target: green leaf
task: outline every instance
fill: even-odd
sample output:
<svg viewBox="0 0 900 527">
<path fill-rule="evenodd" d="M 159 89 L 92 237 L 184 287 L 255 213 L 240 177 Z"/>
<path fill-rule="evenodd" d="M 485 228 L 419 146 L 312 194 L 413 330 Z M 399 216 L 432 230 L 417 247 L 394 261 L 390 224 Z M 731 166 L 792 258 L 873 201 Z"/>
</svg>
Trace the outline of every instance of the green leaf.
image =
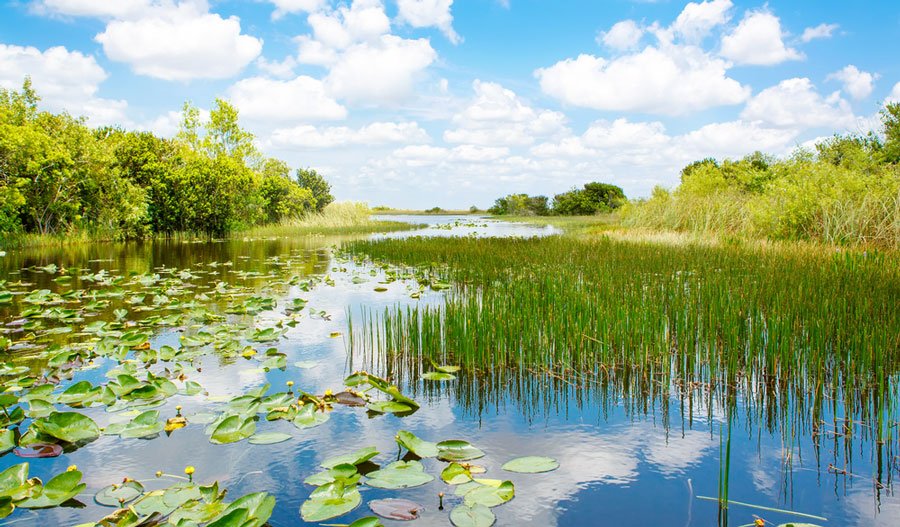
<svg viewBox="0 0 900 527">
<path fill-rule="evenodd" d="M 75 443 L 92 441 L 100 436 L 100 429 L 94 421 L 85 415 L 75 412 L 54 412 L 45 418 L 37 419 L 32 422 L 32 426 L 40 433 L 71 443 Z"/>
<path fill-rule="evenodd" d="M 0 473 L 0 499 L 5 498 L 11 498 L 14 502 L 31 497 L 35 490 L 40 493 L 40 486 L 34 480 L 28 480 L 29 463 L 21 463 L 8 468 Z"/>
<path fill-rule="evenodd" d="M 253 435 L 249 439 L 249 444 L 266 445 L 280 443 L 288 440 L 292 438 L 290 434 L 275 432 L 269 433 L 261 433 Z"/>
<path fill-rule="evenodd" d="M 302 504 L 300 511 L 302 519 L 307 522 L 319 522 L 343 515 L 351 511 L 361 504 L 361 495 L 356 485 L 346 486 L 339 482 L 333 482 L 319 487 L 312 492 L 309 499 Z"/>
<path fill-rule="evenodd" d="M 388 465 L 383 469 L 367 474 L 366 485 L 383 489 L 399 489 L 415 487 L 434 481 L 434 477 L 424 472 L 424 467 L 420 461 L 396 461 Z"/>
<path fill-rule="evenodd" d="M 15 431 L 8 429 L 3 429 L 0 433 L 0 454 L 5 453 L 15 448 L 16 444 Z"/>
<path fill-rule="evenodd" d="M 347 464 L 356 466 L 365 462 L 373 458 L 379 454 L 376 447 L 365 447 L 354 452 L 347 454 L 329 457 L 320 464 L 323 468 L 334 468 L 340 465 Z"/>
<path fill-rule="evenodd" d="M 213 431 L 210 438 L 210 442 L 216 444 L 225 444 L 237 442 L 248 438 L 254 434 L 256 429 L 255 417 L 249 417 L 245 418 L 238 415 L 233 415 L 228 417 L 218 424 Z"/>
<path fill-rule="evenodd" d="M 246 495 L 233 502 L 220 514 L 219 518 L 207 525 L 207 527 L 260 527 L 266 523 L 271 516 L 276 502 L 276 498 L 264 492 L 259 492 Z"/>
<path fill-rule="evenodd" d="M 456 376 L 449 373 L 441 372 L 427 372 L 422 374 L 421 378 L 425 380 L 438 381 L 444 381 L 455 380 Z"/>
<path fill-rule="evenodd" d="M 300 429 L 312 428 L 320 425 L 326 422 L 330 419 L 330 415 L 324 412 L 319 412 L 315 404 L 309 403 L 301 407 L 296 416 L 292 421 L 295 426 Z"/>
<path fill-rule="evenodd" d="M 406 404 L 393 401 L 377 401 L 368 404 L 366 408 L 374 412 L 381 413 L 401 413 L 413 411 L 414 408 Z"/>
<path fill-rule="evenodd" d="M 486 454 L 466 441 L 458 440 L 447 440 L 436 444 L 439 452 L 438 458 L 447 461 L 465 461 L 480 458 Z"/>
<path fill-rule="evenodd" d="M 347 486 L 358 483 L 360 476 L 355 465 L 349 464 L 340 464 L 332 468 L 324 470 L 305 479 L 304 484 L 320 486 L 337 481 L 343 482 Z"/>
<path fill-rule="evenodd" d="M 136 499 L 144 493 L 144 487 L 140 482 L 134 481 L 129 481 L 124 483 L 111 485 L 103 488 L 94 497 L 95 502 L 101 505 L 111 507 L 119 507 L 121 503 L 128 503 Z"/>
<path fill-rule="evenodd" d="M 539 456 L 527 456 L 514 459 L 504 464 L 501 469 L 511 472 L 522 473 L 540 473 L 552 471 L 559 468 L 559 462 L 552 458 Z"/>
<path fill-rule="evenodd" d="M 496 518 L 490 508 L 480 505 L 471 506 L 461 505 L 456 507 L 451 511 L 450 520 L 455 527 L 490 527 L 496 522 Z"/>
<path fill-rule="evenodd" d="M 21 502 L 17 503 L 17 507 L 33 509 L 55 507 L 73 498 L 86 488 L 86 484 L 81 483 L 82 473 L 76 470 L 64 472 L 54 477 L 49 481 L 43 485 L 43 491 L 39 496 L 33 497 Z"/>
<path fill-rule="evenodd" d="M 155 436 L 164 430 L 165 424 L 159 421 L 159 411 L 151 410 L 140 414 L 128 423 L 118 434 L 124 438 L 141 438 Z"/>
<path fill-rule="evenodd" d="M 441 479 L 446 483 L 452 485 L 458 485 L 472 481 L 472 476 L 470 470 L 459 464 L 454 462 L 447 466 L 441 473 Z"/>
<path fill-rule="evenodd" d="M 416 436 L 411 432 L 404 430 L 400 430 L 394 438 L 400 446 L 405 448 L 420 458 L 427 458 L 436 457 L 439 452 L 436 443 L 425 441 Z"/>
<path fill-rule="evenodd" d="M 487 507 L 494 507 L 507 502 L 515 496 L 514 487 L 512 481 L 503 481 L 499 486 L 485 485 L 480 485 L 471 489 L 463 496 L 464 500 L 464 504 L 471 507 L 475 505 L 483 505 Z"/>
</svg>

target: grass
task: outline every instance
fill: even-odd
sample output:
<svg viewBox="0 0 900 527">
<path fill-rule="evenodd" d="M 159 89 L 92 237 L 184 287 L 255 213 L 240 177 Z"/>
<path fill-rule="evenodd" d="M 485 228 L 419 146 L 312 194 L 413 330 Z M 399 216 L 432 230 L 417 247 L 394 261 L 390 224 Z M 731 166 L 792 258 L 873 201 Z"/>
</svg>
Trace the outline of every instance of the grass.
<svg viewBox="0 0 900 527">
<path fill-rule="evenodd" d="M 275 225 L 259 226 L 235 234 L 248 237 L 262 237 L 308 235 L 319 234 L 325 235 L 336 234 L 361 234 L 413 229 L 419 226 L 405 222 L 383 221 L 372 218 L 372 212 L 366 204 L 358 202 L 336 202 L 328 205 L 322 212 L 309 215 L 299 220 L 290 220 Z"/>
<path fill-rule="evenodd" d="M 429 362 L 464 365 L 464 373 L 454 388 L 461 403 L 484 405 L 523 393 L 538 394 L 534 405 L 558 405 L 552 386 L 569 386 L 582 397 L 591 394 L 601 406 L 626 402 L 637 410 L 679 403 L 688 422 L 701 407 L 711 421 L 715 408 L 742 409 L 766 427 L 795 426 L 815 435 L 829 418 L 840 428 L 847 418 L 863 437 L 881 436 L 890 446 L 900 419 L 898 371 L 900 360 L 900 255 L 895 252 L 828 251 L 802 246 L 663 244 L 644 241 L 623 242 L 607 237 L 556 236 L 543 239 L 413 239 L 354 242 L 349 249 L 359 257 L 416 269 L 421 282 L 446 281 L 456 284 L 444 303 L 373 312 L 354 322 L 353 355 L 369 362 L 368 367 L 401 381 L 416 377 Z M 547 388 L 529 391 L 527 384 Z"/>
</svg>

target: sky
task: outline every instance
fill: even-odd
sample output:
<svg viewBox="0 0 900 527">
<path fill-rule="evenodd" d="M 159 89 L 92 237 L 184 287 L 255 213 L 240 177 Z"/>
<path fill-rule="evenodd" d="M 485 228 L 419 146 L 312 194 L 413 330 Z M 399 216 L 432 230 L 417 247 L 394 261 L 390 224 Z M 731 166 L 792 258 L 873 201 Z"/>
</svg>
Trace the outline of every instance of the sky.
<svg viewBox="0 0 900 527">
<path fill-rule="evenodd" d="M 85 116 L 91 125 L 113 125 L 174 136 L 185 100 L 207 110 L 219 96 L 239 108 L 242 125 L 255 134 L 259 149 L 296 167 L 315 168 L 331 182 L 336 197 L 401 208 L 486 208 L 498 197 L 515 192 L 552 196 L 594 180 L 620 185 L 629 197 L 647 197 L 655 186 L 675 187 L 683 165 L 704 157 L 739 158 L 758 149 L 781 157 L 836 133 L 862 133 L 878 128 L 878 112 L 887 101 L 900 100 L 900 5 L 894 0 L 848 1 L 628 0 L 211 0 L 13 0 L 0 6 L 0 88 L 17 89 L 30 74 L 45 109 Z"/>
</svg>

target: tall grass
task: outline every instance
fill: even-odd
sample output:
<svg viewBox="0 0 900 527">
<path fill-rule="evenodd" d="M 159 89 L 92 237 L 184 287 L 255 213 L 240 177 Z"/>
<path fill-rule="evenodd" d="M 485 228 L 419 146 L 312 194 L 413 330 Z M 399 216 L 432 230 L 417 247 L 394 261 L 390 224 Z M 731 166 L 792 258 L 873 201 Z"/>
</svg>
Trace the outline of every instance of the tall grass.
<svg viewBox="0 0 900 527">
<path fill-rule="evenodd" d="M 880 438 L 893 451 L 900 416 L 898 370 L 900 363 L 900 256 L 896 253 L 810 250 L 804 247 L 668 245 L 601 238 L 552 237 L 544 239 L 414 239 L 355 242 L 348 249 L 359 257 L 415 268 L 422 282 L 445 280 L 457 284 L 442 303 L 368 313 L 353 324 L 353 359 L 400 382 L 416 378 L 431 361 L 464 365 L 463 374 L 451 387 L 461 404 L 475 410 L 512 398 L 532 409 L 558 407 L 564 402 L 588 403 L 604 409 L 616 404 L 643 413 L 658 406 L 666 417 L 670 404 L 678 404 L 685 420 L 712 419 L 717 408 L 744 412 L 763 428 L 798 427 L 811 436 L 849 426 L 855 432 L 847 437 Z"/>
<path fill-rule="evenodd" d="M 310 214 L 300 219 L 287 220 L 279 224 L 253 228 L 239 233 L 243 236 L 286 236 L 308 234 L 353 234 L 413 229 L 417 226 L 405 222 L 383 221 L 372 219 L 371 211 L 365 203 L 347 201 L 330 203 L 320 212 Z"/>
</svg>

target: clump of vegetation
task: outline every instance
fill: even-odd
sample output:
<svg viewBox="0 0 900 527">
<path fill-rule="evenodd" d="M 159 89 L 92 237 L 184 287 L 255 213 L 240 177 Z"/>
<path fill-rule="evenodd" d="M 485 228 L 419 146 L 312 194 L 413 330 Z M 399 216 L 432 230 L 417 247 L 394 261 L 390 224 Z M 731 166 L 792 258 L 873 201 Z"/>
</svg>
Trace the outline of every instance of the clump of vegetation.
<svg viewBox="0 0 900 527">
<path fill-rule="evenodd" d="M 627 201 L 626 197 L 622 189 L 614 185 L 597 182 L 592 182 L 584 185 L 582 189 L 575 188 L 571 190 L 554 196 L 551 206 L 546 196 L 530 196 L 526 194 L 513 194 L 497 199 L 488 212 L 497 215 L 526 216 L 545 216 L 552 215 L 575 216 L 585 216 L 611 212 L 620 207 Z"/>
<path fill-rule="evenodd" d="M 629 204 L 622 212 L 624 226 L 776 239 L 813 240 L 833 244 L 863 244 L 897 248 L 900 244 L 900 104 L 889 104 L 882 112 L 883 138 L 877 134 L 835 136 L 816 145 L 815 152 L 800 149 L 787 159 L 779 159 L 757 152 L 737 161 L 706 159 L 692 163 L 682 170 L 681 183 L 673 192 L 657 187 L 649 199 Z"/>
<path fill-rule="evenodd" d="M 217 99 L 207 122 L 202 122 L 198 108 L 186 103 L 179 132 L 174 139 L 160 138 L 148 132 L 134 132 L 113 128 L 90 129 L 82 118 L 42 111 L 38 109 L 39 98 L 27 78 L 20 92 L 0 88 L 0 238 L 12 242 L 26 234 L 64 234 L 70 237 L 88 233 L 90 237 L 105 239 L 141 238 L 156 234 L 169 235 L 182 231 L 218 236 L 234 230 L 267 223 L 299 219 L 312 212 L 322 212 L 333 199 L 328 182 L 314 170 L 298 169 L 292 177 L 290 166 L 282 161 L 264 157 L 253 145 L 253 135 L 240 127 L 237 110 L 224 100 Z"/>
</svg>

